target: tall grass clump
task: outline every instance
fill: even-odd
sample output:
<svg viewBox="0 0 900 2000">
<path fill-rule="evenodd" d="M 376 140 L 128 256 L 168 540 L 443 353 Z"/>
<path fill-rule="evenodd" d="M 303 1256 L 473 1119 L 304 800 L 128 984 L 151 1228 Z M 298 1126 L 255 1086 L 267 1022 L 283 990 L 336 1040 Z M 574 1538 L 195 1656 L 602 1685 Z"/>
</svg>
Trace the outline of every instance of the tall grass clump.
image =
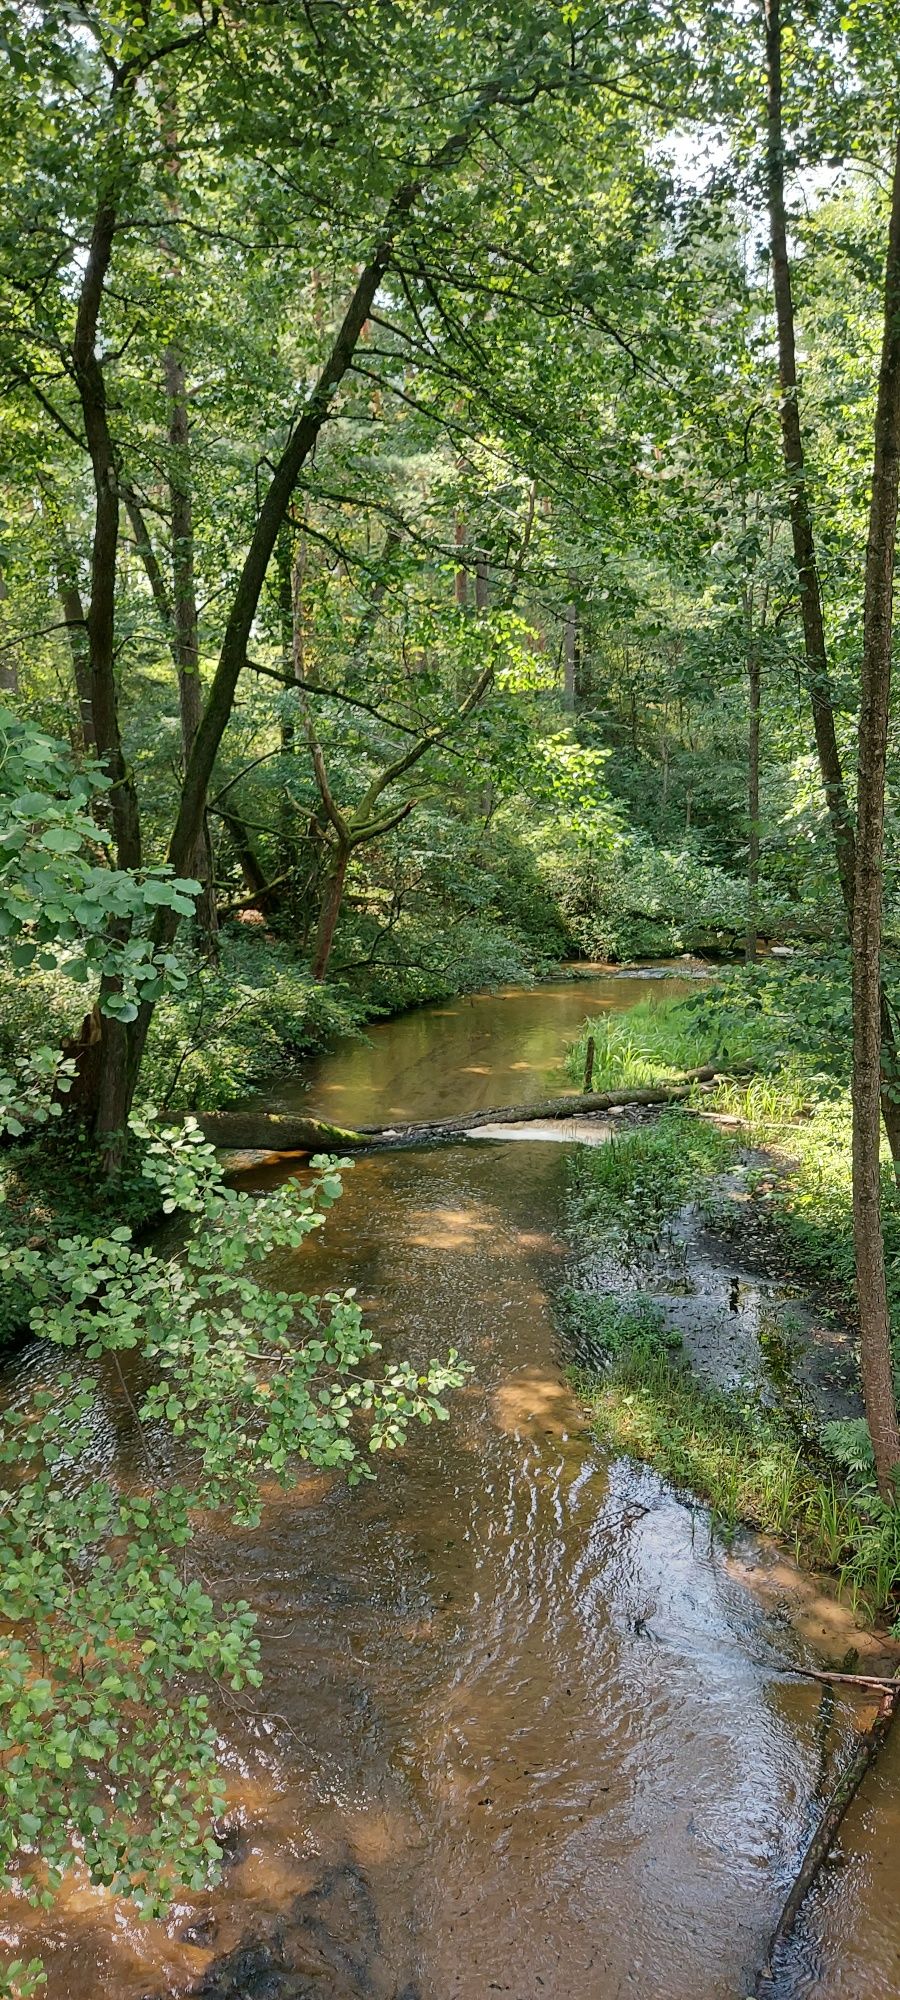
<svg viewBox="0 0 900 2000">
<path fill-rule="evenodd" d="M 575 1242 L 588 1244 L 596 1231 L 638 1243 L 644 1238 L 657 1236 L 660 1227 L 732 1162 L 736 1149 L 735 1136 L 678 1108 L 672 1108 L 648 1123 L 623 1132 L 601 1147 L 575 1149 L 569 1175 L 569 1230 Z"/>
</svg>

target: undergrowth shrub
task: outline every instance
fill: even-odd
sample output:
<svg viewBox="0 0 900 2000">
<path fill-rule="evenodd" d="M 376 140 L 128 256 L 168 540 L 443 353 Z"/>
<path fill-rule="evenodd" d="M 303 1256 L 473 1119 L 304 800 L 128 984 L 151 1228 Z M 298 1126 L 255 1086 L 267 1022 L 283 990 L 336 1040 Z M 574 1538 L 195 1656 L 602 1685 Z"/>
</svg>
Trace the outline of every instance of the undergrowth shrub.
<svg viewBox="0 0 900 2000">
<path fill-rule="evenodd" d="M 660 1226 L 734 1158 L 735 1142 L 731 1135 L 675 1107 L 646 1124 L 624 1132 L 602 1147 L 581 1147 L 574 1151 L 568 1187 L 569 1225 L 574 1241 L 581 1242 L 595 1230 L 633 1242 L 657 1235 Z"/>
<path fill-rule="evenodd" d="M 746 884 L 687 847 L 677 851 L 658 846 L 642 835 L 622 834 L 617 838 L 567 847 L 551 842 L 544 864 L 545 878 L 564 917 L 573 942 L 587 958 L 636 959 L 674 954 L 691 949 L 732 949 L 741 941 L 746 923 Z M 797 911 L 789 900 L 764 890 L 759 923 L 764 934 L 783 937 L 797 931 Z"/>
</svg>

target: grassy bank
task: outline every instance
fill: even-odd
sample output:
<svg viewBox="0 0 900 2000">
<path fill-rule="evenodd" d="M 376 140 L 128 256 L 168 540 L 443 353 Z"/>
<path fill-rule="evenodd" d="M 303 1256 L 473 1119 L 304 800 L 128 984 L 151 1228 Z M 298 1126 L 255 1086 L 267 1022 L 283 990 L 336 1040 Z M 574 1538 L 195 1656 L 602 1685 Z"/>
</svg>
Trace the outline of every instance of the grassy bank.
<svg viewBox="0 0 900 2000">
<path fill-rule="evenodd" d="M 852 1317 L 855 1309 L 851 1200 L 850 1020 L 846 968 L 837 958 L 797 966 L 772 964 L 731 970 L 695 996 L 653 1004 L 652 999 L 620 1015 L 589 1023 L 567 1056 L 572 1079 L 583 1077 L 587 1032 L 594 1035 L 596 1088 L 655 1084 L 707 1063 L 753 1067 L 751 1076 L 721 1077 L 713 1087 L 695 1091 L 695 1106 L 739 1119 L 743 1142 L 765 1151 L 770 1159 L 748 1178 L 756 1221 L 788 1268 L 826 1293 L 836 1308 Z M 900 1352 L 900 1204 L 886 1141 L 882 1160 L 884 1225 L 888 1283 L 895 1335 Z M 710 1219 L 724 1232 L 735 1226 L 735 1208 L 710 1200 Z"/>
<path fill-rule="evenodd" d="M 609 1448 L 647 1462 L 675 1487 L 706 1502 L 726 1539 L 743 1523 L 784 1541 L 804 1565 L 833 1572 L 856 1613 L 873 1617 L 885 1612 L 896 1619 L 900 1580 L 900 1511 L 885 1507 L 871 1486 L 854 1485 L 798 1434 L 792 1419 L 737 1394 L 724 1394 L 702 1384 L 670 1349 L 664 1326 L 651 1333 L 643 1312 L 633 1334 L 627 1323 L 617 1326 L 603 1373 L 579 1369 L 572 1376 L 597 1434 Z"/>
<path fill-rule="evenodd" d="M 718 1231 L 753 1229 L 755 1247 L 768 1242 L 781 1267 L 803 1273 L 849 1316 L 853 1311 L 848 1103 L 839 1075 L 813 1067 L 801 1023 L 794 1040 L 771 1029 L 785 995 L 775 971 L 762 1009 L 742 1008 L 734 974 L 700 1001 L 652 1003 L 590 1027 L 597 1044 L 600 1086 L 652 1082 L 714 1059 L 755 1063 L 758 1073 L 749 1081 L 724 1082 L 697 1103 L 737 1115 L 744 1123 L 724 1129 L 680 1107 L 598 1149 L 580 1149 L 572 1161 L 567 1233 L 582 1265 L 596 1259 L 594 1278 L 561 1294 L 559 1316 L 577 1387 L 598 1434 L 610 1448 L 644 1460 L 675 1486 L 705 1501 L 726 1535 L 742 1522 L 785 1540 L 803 1563 L 830 1570 L 859 1612 L 895 1616 L 900 1602 L 900 1511 L 880 1502 L 871 1478 L 869 1441 L 861 1419 L 827 1423 L 801 1398 L 773 1325 L 770 1382 L 725 1392 L 693 1371 L 664 1303 L 641 1292 L 641 1276 L 679 1210 L 691 1201 Z M 886 1232 L 895 1321 L 900 1331 L 900 1218 L 886 1165 Z M 750 1200 L 735 1204 L 722 1180 L 748 1141 L 773 1155 L 745 1175 Z M 611 1257 L 627 1285 L 605 1288 L 597 1273 Z M 570 1058 L 573 1076 L 583 1065 L 584 1038 Z"/>
</svg>

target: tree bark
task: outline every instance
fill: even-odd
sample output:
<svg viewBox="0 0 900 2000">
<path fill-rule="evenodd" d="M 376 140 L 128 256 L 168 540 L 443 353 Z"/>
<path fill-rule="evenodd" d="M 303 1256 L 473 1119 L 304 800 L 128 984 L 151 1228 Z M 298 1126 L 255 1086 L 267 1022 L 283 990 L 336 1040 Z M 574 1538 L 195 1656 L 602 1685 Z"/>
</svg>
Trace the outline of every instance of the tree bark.
<svg viewBox="0 0 900 2000">
<path fill-rule="evenodd" d="M 198 621 L 194 573 L 193 507 L 190 466 L 190 428 L 185 371 L 179 349 L 170 343 L 164 355 L 164 377 L 168 407 L 169 481 L 172 544 L 172 650 L 177 674 L 184 764 L 189 762 L 202 717 L 202 696 L 199 669 Z M 202 885 L 194 910 L 200 936 L 209 957 L 217 956 L 217 924 L 213 852 L 208 817 L 204 811 L 189 871 Z"/>
<path fill-rule="evenodd" d="M 764 0 L 768 89 L 767 128 L 767 187 L 781 394 L 780 408 L 783 458 L 789 484 L 789 510 L 795 566 L 798 579 L 806 665 L 819 767 L 832 833 L 836 863 L 848 932 L 852 936 L 855 881 L 855 840 L 838 749 L 824 629 L 822 598 L 808 490 L 798 395 L 795 326 L 785 207 L 780 0 Z M 883 989 L 880 996 L 882 1093 L 881 1111 L 897 1178 L 900 1183 L 900 1104 L 891 1093 L 900 1078 L 900 1063 L 891 1015 Z"/>
<path fill-rule="evenodd" d="M 112 782 L 108 807 L 119 869 L 137 873 L 142 863 L 140 818 L 133 775 L 125 760 L 119 724 L 115 672 L 115 598 L 120 499 L 118 466 L 108 421 L 105 380 L 96 345 L 100 308 L 114 240 L 117 213 L 111 193 L 105 193 L 97 209 L 77 308 L 72 357 L 93 474 L 95 510 L 91 557 L 91 599 L 86 621 L 90 664 L 90 707 L 98 754 Z M 121 1158 L 131 1098 L 129 1039 L 127 1025 L 102 1011 L 118 987 L 115 978 L 103 978 L 99 998 L 101 1034 L 97 1095 L 92 1121 L 106 1171 L 114 1171 Z M 120 926 L 121 941 L 128 933 Z"/>
<path fill-rule="evenodd" d="M 216 809 L 232 841 L 250 897 L 258 898 L 265 894 L 267 877 L 252 845 L 247 826 L 237 809 L 233 807 Z"/>
<path fill-rule="evenodd" d="M 76 574 L 74 562 L 67 552 L 57 557 L 56 568 L 58 594 L 66 628 L 76 693 L 78 717 L 77 735 L 79 747 L 88 754 L 97 750 L 91 701 L 91 672 L 86 618 Z"/>
<path fill-rule="evenodd" d="M 854 840 L 836 735 L 824 626 L 823 604 L 806 478 L 805 457 L 798 396 L 795 325 L 785 199 L 780 0 L 765 0 L 765 18 L 768 91 L 767 122 L 767 178 L 771 258 L 778 347 L 782 449 L 788 484 L 788 503 L 795 569 L 797 574 L 807 676 L 821 779 L 831 826 L 840 887 L 848 919 L 852 924 Z"/>
<path fill-rule="evenodd" d="M 457 513 L 454 526 L 454 538 L 457 555 L 457 566 L 455 571 L 454 584 L 455 601 L 459 609 L 465 612 L 468 608 L 468 573 L 463 561 L 466 538 L 465 524 L 461 515 Z"/>
<path fill-rule="evenodd" d="M 858 753 L 858 794 L 852 942 L 853 994 L 853 1215 L 862 1381 L 866 1413 L 872 1438 L 879 1488 L 884 1498 L 897 1497 L 893 1474 L 900 1461 L 900 1437 L 893 1381 L 891 1338 L 881 1213 L 881 1101 L 883 870 L 886 760 L 889 723 L 894 585 L 900 457 L 900 138 L 898 134 L 885 281 L 884 325 L 875 426 L 873 473 L 866 566 Z"/>
<path fill-rule="evenodd" d="M 352 849 L 350 842 L 339 839 L 331 868 L 326 879 L 315 943 L 312 970 L 313 980 L 322 983 L 326 975 L 338 919 L 342 904 L 348 866 Z"/>
<path fill-rule="evenodd" d="M 748 965 L 756 961 L 758 949 L 760 838 L 760 741 L 761 663 L 751 628 L 748 632 L 748 653 L 747 660 L 749 705 L 748 728 L 748 852 L 747 875 L 747 922 L 745 942 L 745 958 Z"/>
<path fill-rule="evenodd" d="M 689 1096 L 693 1085 L 687 1082 L 586 1094 L 481 1110 L 450 1117 L 386 1127 L 340 1129 L 312 1116 L 297 1116 L 256 1111 L 196 1112 L 202 1131 L 213 1143 L 224 1147 L 294 1151 L 313 1150 L 339 1142 L 349 1150 L 390 1149 L 444 1140 L 452 1141 L 484 1126 L 563 1120 L 632 1106 L 653 1107 L 681 1101 Z"/>
<path fill-rule="evenodd" d="M 16 652 L 5 646 L 0 656 L 0 693 L 18 694 L 19 688 L 18 662 Z M 7 602 L 9 594 L 5 576 L 0 570 L 0 612 Z"/>
<path fill-rule="evenodd" d="M 566 610 L 564 645 L 564 706 L 569 710 L 574 712 L 576 696 L 577 636 L 577 612 L 575 604 L 570 602 Z"/>
</svg>

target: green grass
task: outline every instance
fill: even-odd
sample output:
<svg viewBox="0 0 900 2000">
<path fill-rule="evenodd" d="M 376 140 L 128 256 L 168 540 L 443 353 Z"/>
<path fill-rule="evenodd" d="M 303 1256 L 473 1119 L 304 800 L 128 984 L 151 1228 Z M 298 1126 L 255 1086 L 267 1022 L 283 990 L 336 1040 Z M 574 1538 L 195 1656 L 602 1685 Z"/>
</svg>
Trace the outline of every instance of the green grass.
<svg viewBox="0 0 900 2000">
<path fill-rule="evenodd" d="M 582 1081 L 585 1068 L 587 1037 L 592 1034 L 595 1044 L 594 1081 L 595 1089 L 642 1087 L 677 1077 L 682 1071 L 700 1066 L 709 1056 L 708 1040 L 683 1001 L 673 999 L 655 1000 L 650 998 L 623 1012 L 587 1020 L 577 1042 L 567 1052 L 566 1065 L 573 1080 Z"/>
<path fill-rule="evenodd" d="M 711 1009 L 707 1001 L 700 1009 L 695 996 L 687 999 L 644 1000 L 624 1013 L 586 1021 L 577 1041 L 567 1051 L 566 1066 L 572 1079 L 583 1082 L 589 1034 L 595 1039 L 594 1088 L 638 1088 L 680 1081 L 684 1073 L 706 1066 L 759 1066 L 760 1073 L 749 1078 L 717 1077 L 713 1092 L 696 1090 L 695 1102 L 709 1109 L 739 1117 L 756 1131 L 792 1121 L 804 1110 L 815 1087 L 798 1055 L 786 1050 L 773 1074 L 766 1071 L 772 1050 L 759 1047 L 752 1019 L 719 1034 L 710 1023 Z"/>
<path fill-rule="evenodd" d="M 648 1462 L 677 1489 L 705 1501 L 726 1537 L 742 1523 L 786 1541 L 803 1564 L 833 1572 L 858 1615 L 897 1614 L 900 1603 L 900 1508 L 883 1504 L 873 1486 L 869 1437 L 861 1422 L 820 1426 L 795 1385 L 786 1330 L 773 1326 L 770 1345 L 786 1376 L 771 1368 L 777 1406 L 770 1409 L 754 1391 L 726 1393 L 697 1379 L 681 1354 L 679 1338 L 666 1323 L 665 1306 L 636 1292 L 624 1298 L 568 1287 L 557 1305 L 575 1382 L 598 1436 L 612 1449 Z M 853 1254 L 850 1208 L 849 1108 L 843 1096 L 821 1096 L 812 1117 L 796 1122 L 796 1098 L 777 1073 L 730 1086 L 727 1100 L 743 1123 L 738 1133 L 676 1106 L 598 1149 L 578 1149 L 570 1171 L 567 1233 L 581 1256 L 610 1246 L 624 1264 L 656 1244 L 674 1214 L 692 1199 L 722 1228 L 743 1226 L 738 1212 L 715 1184 L 748 1138 L 790 1154 L 789 1171 L 757 1170 L 757 1209 L 768 1217 L 790 1264 L 828 1286 L 837 1303 L 852 1302 Z M 675 1001 L 609 1021 L 602 1043 L 606 1081 L 648 1081 L 703 1060 L 695 1018 Z M 886 1161 L 885 1235 L 895 1324 L 900 1328 L 900 1213 Z M 787 1076 L 810 1084 L 795 1057 Z"/>
<path fill-rule="evenodd" d="M 805 963 L 795 969 L 770 965 L 732 970 L 698 995 L 640 1004 L 626 1013 L 587 1022 L 566 1060 L 573 1080 L 583 1078 L 587 1035 L 595 1035 L 595 1087 L 637 1087 L 674 1079 L 707 1063 L 755 1066 L 751 1077 L 719 1077 L 712 1089 L 696 1090 L 690 1102 L 696 1108 L 738 1120 L 741 1142 L 771 1152 L 778 1172 L 760 1172 L 756 1181 L 769 1184 L 757 1204 L 790 1267 L 827 1291 L 835 1306 L 852 1314 L 854 1307 L 854 1263 L 851 1210 L 851 1115 L 846 1073 L 849 1060 L 847 995 L 832 963 Z M 883 1210 L 888 1283 L 895 1335 L 900 1349 L 900 1203 L 886 1142 L 883 1148 Z M 734 1211 L 724 1202 L 713 1219 L 720 1228 L 735 1224 Z"/>
<path fill-rule="evenodd" d="M 709 1182 L 731 1164 L 738 1146 L 734 1136 L 680 1108 L 674 1108 L 616 1137 L 603 1147 L 576 1149 L 570 1171 L 568 1208 L 570 1233 L 579 1244 L 598 1230 L 612 1234 L 634 1247 L 657 1237 L 661 1228 L 685 1202 L 699 1195 Z"/>
<path fill-rule="evenodd" d="M 705 1501 L 726 1541 L 743 1524 L 787 1542 L 801 1564 L 833 1573 L 857 1616 L 896 1615 L 900 1584 L 900 1510 L 885 1506 L 870 1486 L 851 1487 L 836 1468 L 830 1471 L 823 1453 L 810 1454 L 788 1417 L 765 1408 L 755 1398 L 721 1392 L 697 1381 L 683 1361 L 673 1357 L 663 1325 L 655 1342 L 642 1332 L 632 1341 L 619 1321 L 604 1375 L 583 1367 L 572 1371 L 572 1378 L 596 1434 L 607 1447 L 649 1464 L 677 1490 Z"/>
</svg>

